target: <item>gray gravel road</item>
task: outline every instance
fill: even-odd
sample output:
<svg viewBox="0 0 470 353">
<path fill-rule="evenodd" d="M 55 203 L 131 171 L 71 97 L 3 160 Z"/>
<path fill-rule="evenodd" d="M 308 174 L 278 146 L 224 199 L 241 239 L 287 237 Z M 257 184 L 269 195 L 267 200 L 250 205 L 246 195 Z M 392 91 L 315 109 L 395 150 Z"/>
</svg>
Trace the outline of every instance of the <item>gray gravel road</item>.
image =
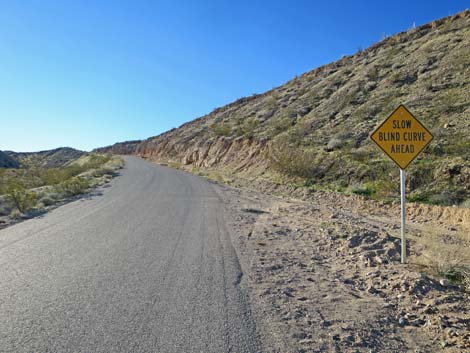
<svg viewBox="0 0 470 353">
<path fill-rule="evenodd" d="M 42 217 L 26 221 L 0 231 L 0 352 L 7 352 L 213 352 L 257 352 L 255 329 L 245 294 L 239 287 L 240 269 L 225 221 L 224 208 L 211 183 L 183 172 L 151 164 L 129 156 L 121 176 L 113 180 L 112 187 L 103 189 L 103 195 L 79 200 L 60 207 Z"/>
</svg>

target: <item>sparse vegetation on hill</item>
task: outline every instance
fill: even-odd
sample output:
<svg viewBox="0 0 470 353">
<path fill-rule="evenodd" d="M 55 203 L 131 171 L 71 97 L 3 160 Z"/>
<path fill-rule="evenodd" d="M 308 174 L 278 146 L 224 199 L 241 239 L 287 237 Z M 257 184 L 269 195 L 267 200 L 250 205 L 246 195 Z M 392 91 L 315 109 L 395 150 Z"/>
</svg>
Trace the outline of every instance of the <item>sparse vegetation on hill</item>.
<svg viewBox="0 0 470 353">
<path fill-rule="evenodd" d="M 26 189 L 24 185 L 17 181 L 13 180 L 9 182 L 6 191 L 6 202 L 17 209 L 22 214 L 29 210 L 37 205 L 37 195 L 33 192 Z"/>
<path fill-rule="evenodd" d="M 98 154 L 109 153 L 125 155 L 133 154 L 134 153 L 136 148 L 141 141 L 139 140 L 136 140 L 132 141 L 128 141 L 117 143 L 113 145 L 95 149 L 93 152 Z"/>
<path fill-rule="evenodd" d="M 50 185 L 57 185 L 66 181 L 80 174 L 90 170 L 94 170 L 98 169 L 110 161 L 111 157 L 102 155 L 88 155 L 74 161 L 67 161 L 69 162 L 68 166 L 47 168 L 38 166 L 34 164 L 25 164 L 26 167 L 14 169 L 0 169 L 0 195 L 4 194 L 12 182 L 20 183 L 26 188 L 30 189 Z"/>
<path fill-rule="evenodd" d="M 62 167 L 67 165 L 71 162 L 82 156 L 86 155 L 86 152 L 81 151 L 71 148 L 65 147 L 55 149 L 37 152 L 17 152 L 7 151 L 3 153 L 5 153 L 19 162 L 24 167 L 51 168 L 58 167 Z"/>
<path fill-rule="evenodd" d="M 76 153 L 74 158 L 70 153 L 66 162 L 63 154 L 60 159 L 65 166 L 58 166 L 58 159 L 54 162 L 49 158 L 44 158 L 44 155 L 51 157 L 50 153 L 40 152 L 41 156 L 34 156 L 34 152 L 28 154 L 27 161 L 23 160 L 21 168 L 0 168 L 0 217 L 15 217 L 24 215 L 33 210 L 39 211 L 44 210 L 60 201 L 64 200 L 69 197 L 85 193 L 94 187 L 110 180 L 118 169 L 122 167 L 124 163 L 120 157 L 106 155 Z M 44 167 L 48 165 L 56 165 L 53 167 Z"/>
<path fill-rule="evenodd" d="M 470 140 L 470 94 L 470 11 L 463 12 L 387 38 L 369 48 L 304 74 L 269 92 L 244 98 L 220 108 L 207 115 L 161 135 L 132 145 L 128 152 L 162 162 L 175 162 L 192 169 L 214 169 L 224 174 L 278 180 L 280 173 L 282 181 L 299 183 L 299 179 L 315 188 L 352 192 L 379 199 L 393 199 L 397 198 L 398 172 L 396 166 L 370 142 L 369 133 L 400 104 L 405 104 L 434 134 L 435 140 L 408 169 L 407 189 L 410 200 L 443 205 L 458 205 L 468 203 L 470 196 L 470 164 L 469 160 Z"/>
</svg>

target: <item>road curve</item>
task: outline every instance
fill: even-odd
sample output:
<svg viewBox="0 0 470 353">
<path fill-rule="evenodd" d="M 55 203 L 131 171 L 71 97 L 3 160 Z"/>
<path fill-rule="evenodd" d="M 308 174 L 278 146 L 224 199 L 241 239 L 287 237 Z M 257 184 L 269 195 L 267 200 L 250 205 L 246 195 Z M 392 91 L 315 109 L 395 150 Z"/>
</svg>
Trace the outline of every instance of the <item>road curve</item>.
<svg viewBox="0 0 470 353">
<path fill-rule="evenodd" d="M 60 207 L 42 217 L 26 221 L 0 231 L 0 352 L 204 352 L 257 352 L 255 329 L 245 294 L 239 287 L 240 268 L 224 219 L 224 208 L 211 183 L 186 173 L 151 164 L 133 157 L 126 157 L 126 166 L 121 176 L 112 181 L 111 187 L 102 189 L 103 194 L 82 199 Z"/>
</svg>

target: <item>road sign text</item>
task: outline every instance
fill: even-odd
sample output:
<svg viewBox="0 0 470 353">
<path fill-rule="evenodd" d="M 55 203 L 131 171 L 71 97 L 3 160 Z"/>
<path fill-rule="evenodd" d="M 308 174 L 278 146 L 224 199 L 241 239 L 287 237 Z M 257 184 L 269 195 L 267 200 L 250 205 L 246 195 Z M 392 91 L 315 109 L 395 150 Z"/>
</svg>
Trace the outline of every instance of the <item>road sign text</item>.
<svg viewBox="0 0 470 353">
<path fill-rule="evenodd" d="M 433 137 L 431 133 L 403 106 L 399 106 L 371 135 L 372 140 L 402 169 L 405 169 L 411 162 L 431 141 Z"/>
</svg>

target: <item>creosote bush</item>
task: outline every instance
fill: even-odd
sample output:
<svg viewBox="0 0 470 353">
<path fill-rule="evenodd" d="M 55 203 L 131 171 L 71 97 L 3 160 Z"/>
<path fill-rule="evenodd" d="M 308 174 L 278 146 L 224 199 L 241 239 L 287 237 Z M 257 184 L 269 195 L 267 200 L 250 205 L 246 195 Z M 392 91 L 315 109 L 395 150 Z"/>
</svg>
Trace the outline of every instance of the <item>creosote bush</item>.
<svg viewBox="0 0 470 353">
<path fill-rule="evenodd" d="M 22 215 L 37 205 L 37 196 L 34 192 L 27 190 L 23 184 L 17 181 L 12 180 L 7 187 L 6 194 L 6 199 L 9 204 L 13 207 L 17 209 Z"/>
<path fill-rule="evenodd" d="M 79 177 L 74 177 L 60 184 L 64 192 L 67 196 L 74 196 L 85 193 L 90 187 L 90 184 L 88 180 L 82 177 L 77 176 Z"/>
<path fill-rule="evenodd" d="M 290 144 L 283 138 L 278 138 L 272 143 L 270 151 L 270 159 L 273 166 L 278 170 L 283 173 L 293 176 L 305 178 L 313 178 L 318 174 L 319 170 L 318 166 L 317 155 L 310 151 L 304 150 L 296 146 Z"/>
<path fill-rule="evenodd" d="M 243 124 L 237 128 L 236 133 L 239 136 L 243 136 L 247 138 L 252 138 L 254 135 L 255 131 L 259 125 L 259 120 L 253 117 L 251 117 L 246 120 Z"/>
<path fill-rule="evenodd" d="M 213 133 L 217 136 L 230 136 L 232 131 L 230 126 L 227 125 L 222 123 L 220 124 L 215 123 L 211 125 L 211 129 Z"/>
</svg>

